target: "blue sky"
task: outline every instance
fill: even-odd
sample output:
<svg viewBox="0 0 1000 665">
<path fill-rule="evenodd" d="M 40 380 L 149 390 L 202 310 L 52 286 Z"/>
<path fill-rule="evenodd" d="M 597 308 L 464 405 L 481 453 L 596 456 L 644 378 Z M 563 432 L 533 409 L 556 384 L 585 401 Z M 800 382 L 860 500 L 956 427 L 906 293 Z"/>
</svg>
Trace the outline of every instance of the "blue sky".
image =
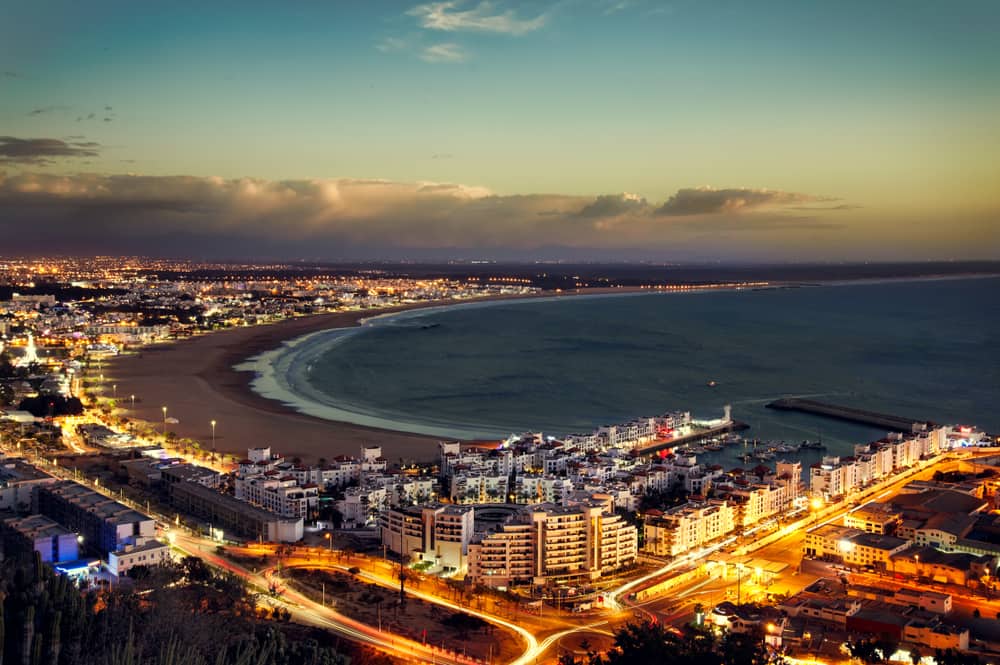
<svg viewBox="0 0 1000 665">
<path fill-rule="evenodd" d="M 733 222 L 766 224 L 774 256 L 806 256 L 820 228 L 832 254 L 846 252 L 866 237 L 913 236 L 907 257 L 996 253 L 1000 133 L 1000 62 L 995 29 L 1000 23 L 1000 4 L 993 2 L 762 2 L 603 0 L 400 2 L 328 2 L 23 3 L 6 11 L 0 34 L 0 136 L 21 140 L 47 139 L 88 146 L 31 154 L 31 144 L 0 149 L 7 190 L 54 192 L 54 178 L 107 177 L 130 173 L 149 178 L 171 176 L 276 182 L 376 178 L 394 183 L 451 183 L 501 197 L 552 195 L 572 197 L 637 194 L 655 209 L 684 189 L 794 192 L 796 200 L 743 196 L 740 202 L 706 210 L 705 233 L 714 253 L 732 245 Z M 676 246 L 678 228 L 626 220 L 637 242 Z M 837 200 L 838 210 L 795 228 L 788 205 Z M 528 247 L 532 244 L 495 238 L 493 244 Z M 451 221 L 457 247 L 466 240 Z"/>
</svg>

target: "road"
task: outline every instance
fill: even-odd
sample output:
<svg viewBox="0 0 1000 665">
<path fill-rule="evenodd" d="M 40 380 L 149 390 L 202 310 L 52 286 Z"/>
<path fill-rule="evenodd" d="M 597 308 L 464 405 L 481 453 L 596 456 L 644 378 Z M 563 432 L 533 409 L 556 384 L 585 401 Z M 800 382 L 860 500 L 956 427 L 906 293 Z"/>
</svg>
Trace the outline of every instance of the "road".
<svg viewBox="0 0 1000 665">
<path fill-rule="evenodd" d="M 289 611 L 294 619 L 300 623 L 321 627 L 351 640 L 372 646 L 383 652 L 410 662 L 433 663 L 452 663 L 456 665 L 476 665 L 479 661 L 423 644 L 398 635 L 382 631 L 354 620 L 311 600 L 293 589 L 285 588 L 279 597 L 271 597 L 270 602 Z M 267 594 L 272 583 L 268 576 L 269 571 L 253 572 L 214 553 L 217 544 L 207 539 L 184 534 L 176 534 L 173 540 L 174 546 L 189 555 L 197 557 L 214 567 L 226 570 L 243 578 L 251 585 Z"/>
<path fill-rule="evenodd" d="M 539 661 L 552 646 L 567 636 L 577 633 L 593 633 L 607 636 L 611 633 L 601 627 L 609 625 L 611 619 L 604 617 L 594 619 L 583 624 L 565 620 L 561 616 L 539 617 L 527 617 L 522 615 L 521 622 L 530 625 L 532 631 L 519 623 L 515 623 L 493 613 L 478 610 L 459 604 L 433 593 L 416 589 L 412 585 L 404 589 L 407 595 L 453 610 L 466 613 L 513 632 L 521 638 L 525 646 L 521 655 L 512 661 L 510 665 L 528 665 Z M 395 576 L 395 565 L 379 566 L 380 561 L 366 558 L 354 558 L 342 564 L 324 560 L 315 553 L 304 552 L 297 556 L 294 549 L 292 555 L 286 555 L 282 560 L 282 567 L 347 572 L 352 568 L 364 566 L 363 570 L 355 576 L 393 590 L 398 590 L 398 580 Z M 254 546 L 246 550 L 255 554 L 272 549 L 267 546 Z M 631 613 L 617 617 L 622 622 L 633 617 Z M 573 617 L 578 620 L 582 617 Z"/>
</svg>

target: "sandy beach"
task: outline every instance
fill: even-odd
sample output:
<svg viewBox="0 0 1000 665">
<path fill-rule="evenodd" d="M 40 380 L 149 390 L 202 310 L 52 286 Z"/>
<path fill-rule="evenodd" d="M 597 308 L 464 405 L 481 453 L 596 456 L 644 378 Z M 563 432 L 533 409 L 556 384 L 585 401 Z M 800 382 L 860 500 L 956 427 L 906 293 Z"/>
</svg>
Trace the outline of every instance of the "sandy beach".
<svg viewBox="0 0 1000 665">
<path fill-rule="evenodd" d="M 345 454 L 358 455 L 363 445 L 381 445 L 385 456 L 392 461 L 403 459 L 427 460 L 435 457 L 437 438 L 369 428 L 319 419 L 298 413 L 280 403 L 259 396 L 249 387 L 254 373 L 236 371 L 232 367 L 247 358 L 280 346 L 283 341 L 316 331 L 357 325 L 361 319 L 375 315 L 444 304 L 439 301 L 386 309 L 325 314 L 291 319 L 273 324 L 224 330 L 170 343 L 156 344 L 116 358 L 103 370 L 106 396 L 115 383 L 120 406 L 132 417 L 154 423 L 162 422 L 162 407 L 167 406 L 167 416 L 180 422 L 167 424 L 168 431 L 200 441 L 207 450 L 211 447 L 212 434 L 211 421 L 216 420 L 216 450 L 243 455 L 248 447 L 271 445 L 276 452 L 309 460 Z M 130 397 L 134 394 L 137 399 L 133 410 Z"/>
<path fill-rule="evenodd" d="M 358 455 L 363 445 L 382 445 L 384 456 L 391 461 L 408 460 L 427 461 L 436 457 L 439 438 L 330 421 L 302 414 L 280 403 L 260 396 L 250 388 L 254 373 L 236 371 L 232 367 L 248 358 L 279 347 L 282 342 L 316 331 L 357 325 L 364 318 L 414 309 L 470 302 L 448 300 L 413 304 L 390 308 L 315 315 L 265 325 L 224 330 L 170 343 L 160 343 L 114 358 L 104 369 L 104 395 L 109 395 L 113 383 L 127 416 L 157 424 L 163 422 L 162 407 L 167 406 L 167 416 L 180 422 L 167 424 L 167 430 L 202 443 L 205 449 L 211 449 L 212 434 L 211 421 L 216 420 L 216 450 L 243 455 L 248 447 L 269 445 L 280 454 L 314 461 L 322 456 L 328 459 L 338 455 Z M 575 295 L 570 293 L 484 298 L 474 301 Z M 633 289 L 589 289 L 587 294 L 629 292 Z M 133 410 L 130 395 L 135 395 L 136 402 Z"/>
<path fill-rule="evenodd" d="M 202 443 L 205 449 L 211 449 L 212 434 L 211 421 L 216 420 L 215 450 L 243 455 L 248 447 L 270 445 L 277 453 L 310 461 L 342 455 L 358 455 L 363 445 L 382 445 L 384 457 L 395 463 L 401 460 L 427 461 L 436 458 L 438 437 L 376 428 L 318 418 L 301 413 L 280 402 L 260 396 L 250 387 L 255 373 L 232 368 L 249 358 L 277 348 L 285 341 L 317 331 L 355 326 L 363 319 L 415 309 L 487 301 L 636 293 L 645 291 L 638 288 L 590 288 L 577 291 L 547 292 L 524 296 L 494 296 L 462 301 L 430 301 L 382 309 L 333 313 L 302 317 L 267 325 L 222 330 L 175 342 L 155 344 L 113 359 L 105 366 L 103 395 L 110 396 L 114 383 L 124 415 L 158 425 L 162 422 L 162 406 L 167 406 L 167 416 L 180 422 L 167 424 L 167 430 Z M 136 395 L 133 409 L 129 395 Z"/>
</svg>

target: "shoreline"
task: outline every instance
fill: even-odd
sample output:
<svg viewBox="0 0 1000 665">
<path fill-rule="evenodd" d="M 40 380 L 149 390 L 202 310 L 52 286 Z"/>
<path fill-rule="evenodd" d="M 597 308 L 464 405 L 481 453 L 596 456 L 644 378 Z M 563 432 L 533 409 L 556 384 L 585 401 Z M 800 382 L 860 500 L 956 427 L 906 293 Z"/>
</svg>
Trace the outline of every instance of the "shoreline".
<svg viewBox="0 0 1000 665">
<path fill-rule="evenodd" d="M 252 386 L 256 372 L 236 370 L 236 366 L 307 335 L 336 328 L 349 329 L 363 325 L 365 320 L 416 310 L 465 304 L 570 297 L 586 294 L 645 292 L 641 289 L 612 288 L 608 289 L 474 298 L 465 300 L 440 300 L 406 304 L 377 310 L 359 310 L 311 315 L 268 324 L 217 331 L 169 343 L 157 343 L 111 359 L 103 373 L 102 396 L 107 397 L 112 383 L 125 417 L 158 426 L 162 421 L 162 407 L 167 406 L 167 417 L 180 421 L 165 427 L 179 437 L 195 439 L 207 450 L 212 450 L 212 420 L 216 421 L 215 450 L 243 457 L 248 447 L 268 446 L 289 458 L 298 457 L 308 460 L 331 459 L 339 455 L 359 455 L 361 446 L 380 445 L 387 460 L 429 461 L 436 457 L 439 437 L 328 420 L 304 414 L 283 403 L 256 393 Z M 136 395 L 134 409 L 128 396 Z"/>
<path fill-rule="evenodd" d="M 158 425 L 162 419 L 161 406 L 168 406 L 168 416 L 181 421 L 167 427 L 179 436 L 198 440 L 206 450 L 212 447 L 211 420 L 217 421 L 216 450 L 242 456 L 248 447 L 271 445 L 280 454 L 312 460 L 358 454 L 362 445 L 381 445 L 386 459 L 425 461 L 435 458 L 437 441 L 455 439 L 322 418 L 299 411 L 293 405 L 258 393 L 252 384 L 260 378 L 258 372 L 245 369 L 258 358 L 312 334 L 339 329 L 347 330 L 363 326 L 365 322 L 414 310 L 571 297 L 689 293 L 719 291 L 859 285 L 875 283 L 987 278 L 998 276 L 981 274 L 960 276 L 924 276 L 911 278 L 801 283 L 772 283 L 765 286 L 735 286 L 682 290 L 630 287 L 617 287 L 452 300 L 425 301 L 380 309 L 317 314 L 263 325 L 212 332 L 189 339 L 143 347 L 137 353 L 120 356 L 111 361 L 105 375 L 104 397 L 108 395 L 107 384 L 115 383 L 126 416 Z M 466 442 L 488 445 L 487 439 L 462 439 Z M 136 394 L 134 410 L 126 396 Z"/>
</svg>

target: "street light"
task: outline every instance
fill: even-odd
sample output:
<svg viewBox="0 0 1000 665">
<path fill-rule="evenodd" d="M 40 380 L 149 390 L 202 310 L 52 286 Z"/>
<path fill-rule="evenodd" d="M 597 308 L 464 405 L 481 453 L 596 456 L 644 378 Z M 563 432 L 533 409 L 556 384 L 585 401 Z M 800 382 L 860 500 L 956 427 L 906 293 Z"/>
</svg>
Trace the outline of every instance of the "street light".
<svg viewBox="0 0 1000 665">
<path fill-rule="evenodd" d="M 210 423 L 212 430 L 212 450 L 214 454 L 216 446 L 215 440 L 216 436 L 216 429 L 217 421 L 213 419 Z"/>
<path fill-rule="evenodd" d="M 331 535 L 329 531 L 328 531 L 324 534 L 324 538 L 328 541 L 329 547 L 329 551 L 332 552 L 332 539 Z"/>
<path fill-rule="evenodd" d="M 165 439 L 166 437 L 166 421 L 167 407 L 162 405 L 161 410 L 162 408 L 163 420 L 163 435 Z"/>
<path fill-rule="evenodd" d="M 113 384 L 113 399 L 117 400 L 117 384 Z"/>
<path fill-rule="evenodd" d="M 135 395 L 133 394 L 130 395 L 131 405 L 131 406 L 134 411 L 135 405 Z"/>
</svg>

